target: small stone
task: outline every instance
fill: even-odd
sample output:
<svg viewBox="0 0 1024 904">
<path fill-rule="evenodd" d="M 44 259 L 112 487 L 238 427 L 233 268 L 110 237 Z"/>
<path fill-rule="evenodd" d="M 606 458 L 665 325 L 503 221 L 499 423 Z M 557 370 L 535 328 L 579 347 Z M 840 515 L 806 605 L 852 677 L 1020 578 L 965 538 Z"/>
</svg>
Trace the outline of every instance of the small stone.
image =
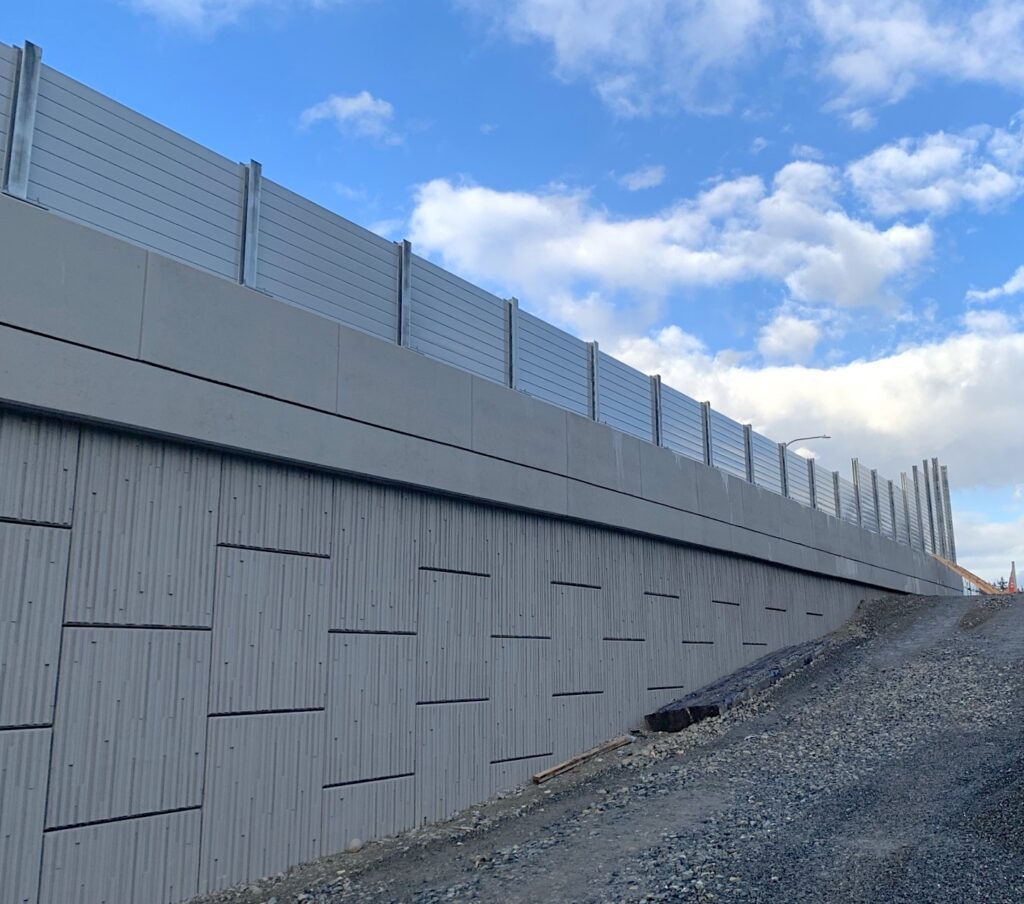
<svg viewBox="0 0 1024 904">
<path fill-rule="evenodd" d="M 360 851 L 363 847 L 363 843 L 361 839 L 357 838 L 352 838 L 346 846 L 346 851 L 350 853 L 355 853 Z"/>
</svg>

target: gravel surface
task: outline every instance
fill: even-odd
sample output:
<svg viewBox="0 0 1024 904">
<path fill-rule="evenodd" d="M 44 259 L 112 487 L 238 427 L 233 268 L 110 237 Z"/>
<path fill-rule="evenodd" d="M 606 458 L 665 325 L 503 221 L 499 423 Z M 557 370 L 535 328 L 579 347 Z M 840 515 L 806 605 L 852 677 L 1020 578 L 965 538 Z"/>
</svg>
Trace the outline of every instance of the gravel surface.
<svg viewBox="0 0 1024 904">
<path fill-rule="evenodd" d="M 272 880 L 202 900 L 208 904 L 396 902 L 612 902 L 727 901 L 790 904 L 797 902 L 1001 902 L 1022 904 L 1024 895 L 1024 596 L 1008 598 L 900 598 L 869 603 L 817 661 L 724 715 L 671 735 L 643 735 L 634 744 L 540 788 L 529 788 L 466 812 L 454 821 L 310 864 Z"/>
</svg>

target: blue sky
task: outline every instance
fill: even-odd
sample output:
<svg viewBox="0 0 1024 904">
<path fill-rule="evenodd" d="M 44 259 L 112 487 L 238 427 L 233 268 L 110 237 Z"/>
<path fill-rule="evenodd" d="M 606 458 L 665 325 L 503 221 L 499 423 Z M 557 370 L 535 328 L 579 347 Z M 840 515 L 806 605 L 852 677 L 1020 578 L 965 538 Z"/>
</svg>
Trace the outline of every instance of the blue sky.
<svg viewBox="0 0 1024 904">
<path fill-rule="evenodd" d="M 618 354 L 779 439 L 826 430 L 836 438 L 813 448 L 826 465 L 844 470 L 855 453 L 890 476 L 933 453 L 949 461 L 962 560 L 992 578 L 1024 555 L 1024 297 L 1024 246 L 1024 2 L 993 0 L 968 5 L 924 0 L 768 3 L 764 0 L 433 0 L 133 0 L 81 3 L 8 4 L 0 40 L 41 44 L 45 62 L 235 160 L 261 160 L 266 176 L 392 238 L 410 237 L 420 252 Z"/>
</svg>

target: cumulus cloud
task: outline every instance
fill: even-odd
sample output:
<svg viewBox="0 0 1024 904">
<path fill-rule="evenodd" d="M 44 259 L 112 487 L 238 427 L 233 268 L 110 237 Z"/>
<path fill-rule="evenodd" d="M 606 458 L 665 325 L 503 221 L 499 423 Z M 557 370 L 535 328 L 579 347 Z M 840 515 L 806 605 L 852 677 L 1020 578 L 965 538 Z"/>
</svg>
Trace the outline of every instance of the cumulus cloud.
<svg viewBox="0 0 1024 904">
<path fill-rule="evenodd" d="M 779 283 L 795 302 L 849 307 L 892 304 L 894 286 L 928 256 L 933 242 L 930 226 L 895 224 L 883 230 L 846 212 L 838 201 L 839 175 L 834 169 L 812 162 L 793 162 L 779 170 L 770 184 L 752 176 L 722 181 L 694 197 L 647 217 L 617 218 L 592 203 L 586 193 L 557 189 L 544 192 L 506 192 L 437 178 L 419 187 L 411 220 L 411 239 L 418 246 L 468 277 L 502 285 L 544 312 L 579 328 L 595 325 L 578 317 L 631 298 L 629 315 L 636 324 L 637 304 L 645 306 L 643 327 L 655 319 L 660 301 L 674 289 L 728 284 L 757 279 Z"/>
<path fill-rule="evenodd" d="M 385 144 L 394 144 L 402 142 L 402 137 L 392 130 L 394 111 L 392 104 L 364 90 L 355 95 L 349 96 L 333 95 L 303 111 L 300 116 L 300 126 L 305 128 L 322 121 L 331 121 L 344 133 L 370 138 Z"/>
<path fill-rule="evenodd" d="M 760 330 L 757 343 L 757 349 L 766 361 L 781 362 L 803 363 L 811 358 L 822 336 L 822 330 L 820 324 L 813 320 L 803 319 L 792 314 L 781 312 Z"/>
<path fill-rule="evenodd" d="M 817 447 L 825 466 L 848 474 L 850 457 L 859 456 L 891 478 L 926 456 L 938 455 L 949 467 L 954 486 L 1006 486 L 1020 481 L 1020 436 L 1013 426 L 1024 422 L 1024 396 L 1007 388 L 1024 385 L 1024 333 L 1017 322 L 1007 331 L 993 331 L 968 322 L 964 330 L 942 340 L 903 349 L 891 354 L 830 367 L 760 366 L 737 361 L 734 355 L 713 354 L 701 342 L 675 325 L 646 336 L 625 336 L 607 349 L 647 373 L 660 373 L 666 383 L 698 399 L 707 399 L 737 420 L 752 422 L 758 430 L 778 439 L 814 433 L 831 433 L 832 440 Z"/>
<path fill-rule="evenodd" d="M 663 183 L 666 173 L 666 168 L 662 165 L 647 165 L 624 175 L 618 180 L 620 185 L 630 191 L 636 191 L 658 186 Z"/>
<path fill-rule="evenodd" d="M 762 136 L 757 136 L 751 143 L 750 152 L 755 155 L 760 154 L 769 144 L 768 140 Z"/>
<path fill-rule="evenodd" d="M 1019 196 L 1024 184 L 1019 169 L 1024 158 L 1024 130 L 1010 131 L 981 126 L 960 134 L 936 133 L 915 139 L 909 138 L 881 147 L 847 166 L 846 173 L 853 187 L 880 216 L 897 216 L 913 210 L 944 215 L 964 203 L 984 209 Z"/>
<path fill-rule="evenodd" d="M 921 0 L 808 0 L 808 11 L 823 47 L 824 68 L 839 84 L 838 106 L 855 112 L 867 103 L 891 103 L 901 99 L 925 81 L 935 79 L 996 84 L 1019 90 L 1024 87 L 1024 5 L 1017 0 L 990 0 L 976 4 L 938 3 Z"/>
<path fill-rule="evenodd" d="M 954 527 L 958 561 L 970 570 L 984 579 L 991 581 L 1009 577 L 1011 560 L 1018 564 L 1018 585 L 1024 572 L 1024 515 L 1007 521 L 992 521 L 988 515 L 970 510 L 960 511 L 954 510 Z"/>
<path fill-rule="evenodd" d="M 1008 296 L 1013 296 L 1024 292 L 1024 265 L 1017 268 L 1010 278 L 1001 285 L 985 290 L 969 290 L 966 294 L 967 301 L 984 302 Z"/>
<path fill-rule="evenodd" d="M 735 69 L 753 56 L 759 40 L 770 32 L 771 6 L 764 0 L 605 0 L 462 0 L 463 4 L 485 14 L 516 39 L 542 42 L 551 45 L 558 73 L 564 78 L 587 80 L 612 111 L 624 117 L 643 115 L 678 103 L 695 110 L 725 110 L 730 104 Z"/>
</svg>

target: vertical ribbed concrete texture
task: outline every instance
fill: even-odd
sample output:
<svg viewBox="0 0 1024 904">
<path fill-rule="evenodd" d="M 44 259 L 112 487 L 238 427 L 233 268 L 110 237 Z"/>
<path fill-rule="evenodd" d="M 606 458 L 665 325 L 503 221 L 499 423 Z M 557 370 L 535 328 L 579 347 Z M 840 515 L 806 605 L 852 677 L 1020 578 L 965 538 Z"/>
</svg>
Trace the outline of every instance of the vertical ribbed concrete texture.
<svg viewBox="0 0 1024 904">
<path fill-rule="evenodd" d="M 841 624 L 872 588 L 757 561 L 580 523 L 276 464 L 200 447 L 3 410 L 0 430 L 0 903 L 175 902 L 272 873 L 344 847 L 351 838 L 374 839 L 448 816 L 638 722 L 644 713 L 778 647 L 821 634 Z"/>
</svg>

